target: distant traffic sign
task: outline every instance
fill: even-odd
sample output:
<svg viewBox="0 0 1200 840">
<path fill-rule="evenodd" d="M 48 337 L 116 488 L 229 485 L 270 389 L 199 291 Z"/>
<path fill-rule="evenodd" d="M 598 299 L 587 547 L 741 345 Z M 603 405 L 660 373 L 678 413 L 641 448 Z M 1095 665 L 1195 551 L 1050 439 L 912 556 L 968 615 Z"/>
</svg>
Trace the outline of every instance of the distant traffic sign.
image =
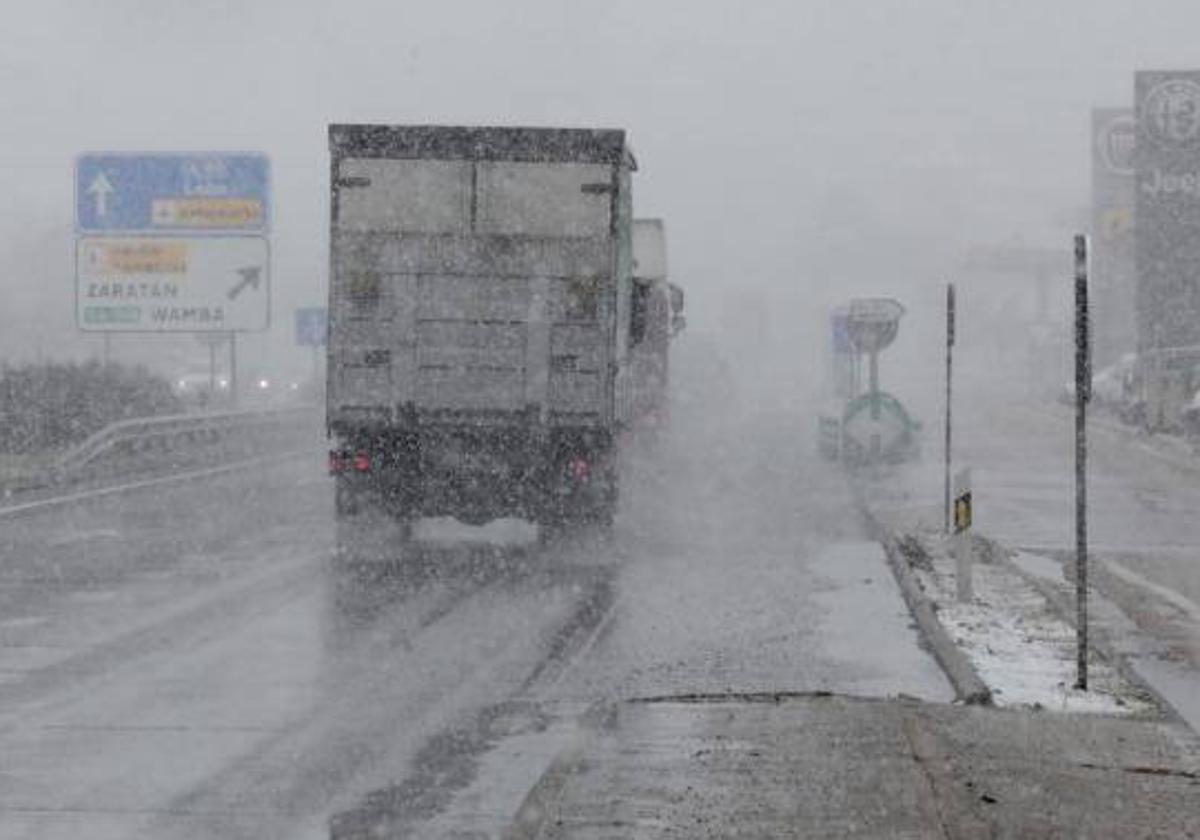
<svg viewBox="0 0 1200 840">
<path fill-rule="evenodd" d="M 269 160 L 263 153 L 87 153 L 76 159 L 76 229 L 82 233 L 155 232 L 174 233 L 263 233 L 269 229 Z"/>
<path fill-rule="evenodd" d="M 972 528 L 973 516 L 971 481 L 970 469 L 957 472 L 954 479 L 953 525 L 955 533 L 962 533 Z"/>
<path fill-rule="evenodd" d="M 870 354 L 879 352 L 891 344 L 897 334 L 899 320 L 905 311 L 904 306 L 894 299 L 886 298 L 859 298 L 851 301 L 848 311 L 846 324 L 849 340 L 861 352 Z"/>
<path fill-rule="evenodd" d="M 889 322 L 898 321 L 905 311 L 904 307 L 899 301 L 889 298 L 856 298 L 850 302 L 848 315 L 851 322 Z"/>
<path fill-rule="evenodd" d="M 1093 157 L 1093 169 L 1099 168 L 1116 176 L 1130 177 L 1134 175 L 1136 144 L 1136 121 L 1131 108 L 1106 108 L 1093 110 L 1093 132 L 1096 145 Z"/>
<path fill-rule="evenodd" d="M 78 328 L 85 331 L 208 332 L 265 330 L 269 322 L 269 245 L 265 237 L 252 236 L 194 237 L 109 237 L 83 236 L 76 241 L 76 311 Z"/>
<path fill-rule="evenodd" d="M 319 347 L 327 344 L 327 309 L 323 307 L 298 308 L 295 314 L 296 320 L 295 324 L 296 340 L 297 345 L 302 346 Z"/>
</svg>

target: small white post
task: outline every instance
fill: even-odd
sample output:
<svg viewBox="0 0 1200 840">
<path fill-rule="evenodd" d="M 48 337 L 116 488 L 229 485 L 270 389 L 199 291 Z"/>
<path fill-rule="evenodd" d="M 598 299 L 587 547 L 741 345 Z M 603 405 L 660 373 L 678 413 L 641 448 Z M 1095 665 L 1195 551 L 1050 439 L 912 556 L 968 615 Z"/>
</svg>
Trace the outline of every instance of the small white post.
<svg viewBox="0 0 1200 840">
<path fill-rule="evenodd" d="M 973 542 L 971 537 L 972 505 L 970 470 L 965 469 L 955 474 L 954 485 L 954 532 L 952 549 L 956 562 L 955 571 L 957 600 L 961 603 L 970 603 L 973 599 Z"/>
</svg>

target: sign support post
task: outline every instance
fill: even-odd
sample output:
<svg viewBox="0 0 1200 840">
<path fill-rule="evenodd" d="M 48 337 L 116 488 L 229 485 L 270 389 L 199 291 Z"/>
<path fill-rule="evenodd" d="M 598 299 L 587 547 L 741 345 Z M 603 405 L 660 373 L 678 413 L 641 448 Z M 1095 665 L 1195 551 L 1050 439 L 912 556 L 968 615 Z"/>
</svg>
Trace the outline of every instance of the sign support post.
<svg viewBox="0 0 1200 840">
<path fill-rule="evenodd" d="M 1091 376 L 1088 295 L 1088 241 L 1085 235 L 1075 235 L 1074 240 L 1075 359 L 1075 389 L 1076 393 L 1075 440 L 1076 531 L 1077 667 L 1076 689 L 1086 690 L 1088 686 L 1087 535 L 1086 465 L 1087 457 L 1086 432 L 1086 405 L 1090 398 Z"/>
<path fill-rule="evenodd" d="M 904 308 L 898 301 L 886 298 L 864 298 L 851 301 L 846 323 L 851 344 L 859 352 L 868 356 L 868 399 L 871 428 L 867 442 L 867 456 L 870 462 L 877 467 L 882 457 L 883 441 L 878 428 L 882 414 L 882 396 L 879 389 L 879 353 L 894 341 Z"/>
<path fill-rule="evenodd" d="M 1151 430 L 1155 432 L 1163 432 L 1166 422 L 1166 386 L 1164 356 L 1164 348 L 1161 325 L 1156 324 L 1153 329 L 1153 367 L 1154 371 L 1152 389 L 1153 398 L 1152 419 L 1148 420 Z"/>
<path fill-rule="evenodd" d="M 229 343 L 230 349 L 229 353 L 230 367 L 230 404 L 231 408 L 236 408 L 238 403 L 238 377 L 237 373 L 236 332 L 229 332 Z"/>
<path fill-rule="evenodd" d="M 311 350 L 313 387 L 317 387 L 320 370 L 320 348 L 327 345 L 328 339 L 328 313 L 326 308 L 320 307 L 297 308 L 295 315 L 295 329 L 296 343 L 300 346 L 309 346 Z"/>
<path fill-rule="evenodd" d="M 880 420 L 881 412 L 879 390 L 879 350 L 874 350 L 869 353 L 869 368 L 870 410 L 870 419 L 876 423 Z M 870 456 L 872 463 L 877 465 L 881 454 L 882 445 L 881 438 L 878 432 L 872 432 L 870 440 Z"/>
<path fill-rule="evenodd" d="M 956 315 L 955 286 L 950 282 L 947 286 L 947 297 L 946 310 L 947 316 L 946 331 L 945 380 L 946 391 L 945 406 L 944 471 L 944 532 L 948 535 L 951 531 L 951 480 L 952 458 L 952 367 L 953 349 L 955 342 L 955 321 Z"/>
<path fill-rule="evenodd" d="M 208 346 L 209 352 L 209 390 L 210 398 L 215 397 L 216 393 L 216 344 L 210 341 Z"/>
</svg>

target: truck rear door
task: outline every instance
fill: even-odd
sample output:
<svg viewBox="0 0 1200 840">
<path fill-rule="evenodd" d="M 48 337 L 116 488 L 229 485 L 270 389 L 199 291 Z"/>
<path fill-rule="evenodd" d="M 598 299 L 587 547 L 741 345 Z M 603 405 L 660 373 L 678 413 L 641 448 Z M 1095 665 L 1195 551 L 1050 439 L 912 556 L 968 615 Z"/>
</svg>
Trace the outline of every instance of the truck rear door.
<svg viewBox="0 0 1200 840">
<path fill-rule="evenodd" d="M 547 418 L 604 414 L 612 268 L 610 208 L 613 167 L 605 165 L 350 158 L 341 160 L 336 174 L 331 359 L 332 404 L 343 414 L 377 414 L 407 403 L 432 412 L 516 412 L 536 404 Z"/>
</svg>

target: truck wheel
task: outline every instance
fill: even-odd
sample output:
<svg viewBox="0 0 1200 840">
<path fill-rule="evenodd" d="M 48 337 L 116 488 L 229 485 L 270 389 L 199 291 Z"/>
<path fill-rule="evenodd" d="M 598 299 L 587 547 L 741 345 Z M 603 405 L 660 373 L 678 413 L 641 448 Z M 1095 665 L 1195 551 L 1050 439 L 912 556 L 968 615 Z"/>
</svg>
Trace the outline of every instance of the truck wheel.
<svg viewBox="0 0 1200 840">
<path fill-rule="evenodd" d="M 537 539 L 539 544 L 545 545 L 553 541 L 564 529 L 564 520 L 559 511 L 541 510 L 534 517 L 537 527 Z"/>
<path fill-rule="evenodd" d="M 605 534 L 611 534 L 614 526 L 615 516 L 615 502 L 606 500 L 597 506 L 594 515 L 594 521 L 597 527 Z"/>
<path fill-rule="evenodd" d="M 603 493 L 595 505 L 594 512 L 594 520 L 599 529 L 607 536 L 612 533 L 619 496 L 619 487 L 617 475 L 611 471 L 606 478 L 606 485 Z"/>
<path fill-rule="evenodd" d="M 359 514 L 361 507 L 360 493 L 343 478 L 339 476 L 336 481 L 335 490 L 335 512 L 337 516 L 349 516 Z"/>
</svg>

